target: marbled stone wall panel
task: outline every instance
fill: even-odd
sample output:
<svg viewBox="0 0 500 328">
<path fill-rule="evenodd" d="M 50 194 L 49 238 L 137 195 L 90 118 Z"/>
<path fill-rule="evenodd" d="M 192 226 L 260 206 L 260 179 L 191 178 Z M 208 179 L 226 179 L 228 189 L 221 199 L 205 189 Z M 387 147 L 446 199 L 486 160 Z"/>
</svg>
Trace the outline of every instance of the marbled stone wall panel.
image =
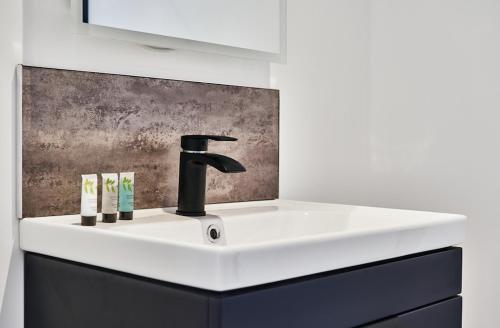
<svg viewBox="0 0 500 328">
<path fill-rule="evenodd" d="M 136 209 L 176 206 L 177 196 L 180 136 L 186 134 L 208 134 L 227 135 L 239 138 L 237 142 L 210 142 L 209 151 L 224 154 L 240 161 L 247 169 L 246 173 L 224 174 L 209 167 L 207 181 L 207 203 L 214 203 L 273 199 L 278 197 L 279 123 L 279 94 L 277 90 L 96 73 L 23 66 L 22 79 L 22 217 L 46 216 L 80 213 L 80 174 L 135 171 Z"/>
</svg>

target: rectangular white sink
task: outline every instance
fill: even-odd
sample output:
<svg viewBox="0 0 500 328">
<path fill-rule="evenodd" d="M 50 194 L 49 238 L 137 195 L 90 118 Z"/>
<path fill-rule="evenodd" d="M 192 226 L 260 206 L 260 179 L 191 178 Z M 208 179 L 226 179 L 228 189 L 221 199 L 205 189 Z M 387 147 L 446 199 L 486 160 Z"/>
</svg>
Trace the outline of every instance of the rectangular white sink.
<svg viewBox="0 0 500 328">
<path fill-rule="evenodd" d="M 156 209 L 135 211 L 133 221 L 123 221 L 113 224 L 98 222 L 96 227 L 84 227 L 79 225 L 80 215 L 22 219 L 21 224 L 21 248 L 24 250 L 184 285 L 217 291 L 224 291 L 263 284 L 372 262 L 455 245 L 463 241 L 465 230 L 465 217 L 460 215 L 367 207 L 277 200 L 269 201 L 207 205 L 206 209 L 209 216 L 204 218 L 191 218 L 174 215 L 175 209 Z M 220 238 L 212 242 L 206 232 L 215 227 L 220 231 Z"/>
</svg>

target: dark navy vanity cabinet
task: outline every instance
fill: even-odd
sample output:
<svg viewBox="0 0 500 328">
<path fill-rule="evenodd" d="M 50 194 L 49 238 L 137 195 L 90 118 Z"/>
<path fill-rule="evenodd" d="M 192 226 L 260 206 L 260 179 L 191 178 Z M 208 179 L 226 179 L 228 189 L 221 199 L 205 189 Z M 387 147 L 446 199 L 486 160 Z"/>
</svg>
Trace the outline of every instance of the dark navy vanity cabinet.
<svg viewBox="0 0 500 328">
<path fill-rule="evenodd" d="M 461 328 L 462 301 L 459 295 L 461 291 L 462 252 L 460 248 L 447 248 L 438 250 L 314 275 L 255 287 L 223 292 L 216 292 L 186 287 L 27 252 L 25 259 L 25 322 L 26 328 L 243 328 L 343 328 L 350 327 L 383 328 Z"/>
</svg>

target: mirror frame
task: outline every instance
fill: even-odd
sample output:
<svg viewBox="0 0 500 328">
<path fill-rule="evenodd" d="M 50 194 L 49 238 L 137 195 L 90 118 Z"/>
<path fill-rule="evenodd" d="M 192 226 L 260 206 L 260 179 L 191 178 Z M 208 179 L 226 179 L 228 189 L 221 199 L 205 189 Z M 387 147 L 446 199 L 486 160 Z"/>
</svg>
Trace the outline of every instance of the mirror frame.
<svg viewBox="0 0 500 328">
<path fill-rule="evenodd" d="M 287 0 L 280 0 L 280 53 L 273 53 L 228 46 L 167 36 L 163 36 L 141 32 L 89 24 L 84 22 L 84 0 L 71 0 L 71 11 L 73 18 L 75 33 L 89 37 L 94 37 L 112 39 L 131 42 L 148 47 L 154 50 L 162 51 L 175 50 L 185 50 L 209 53 L 256 60 L 280 63 L 286 63 L 286 50 L 287 46 L 286 42 L 287 32 Z"/>
</svg>

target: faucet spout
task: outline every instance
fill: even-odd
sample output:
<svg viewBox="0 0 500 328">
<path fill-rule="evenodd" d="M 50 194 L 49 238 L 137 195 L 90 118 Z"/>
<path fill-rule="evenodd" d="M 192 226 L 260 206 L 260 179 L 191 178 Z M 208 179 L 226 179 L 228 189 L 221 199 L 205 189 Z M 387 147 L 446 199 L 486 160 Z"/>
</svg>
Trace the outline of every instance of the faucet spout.
<svg viewBox="0 0 500 328">
<path fill-rule="evenodd" d="M 210 153 L 203 154 L 193 154 L 193 161 L 197 162 L 197 163 L 209 165 L 224 173 L 238 173 L 246 171 L 245 167 L 239 162 L 229 157 L 223 155 Z"/>
</svg>

